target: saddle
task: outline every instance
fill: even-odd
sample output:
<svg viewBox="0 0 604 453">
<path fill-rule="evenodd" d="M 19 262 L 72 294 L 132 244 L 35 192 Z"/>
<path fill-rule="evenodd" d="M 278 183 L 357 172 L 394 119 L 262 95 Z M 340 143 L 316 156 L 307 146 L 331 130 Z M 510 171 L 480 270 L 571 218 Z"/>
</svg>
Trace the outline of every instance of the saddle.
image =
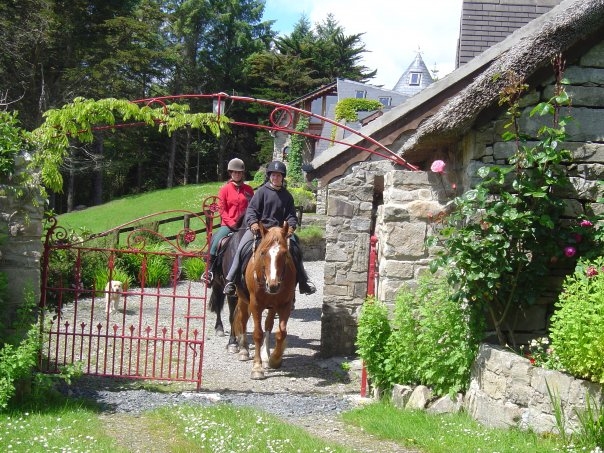
<svg viewBox="0 0 604 453">
<path fill-rule="evenodd" d="M 245 270 L 250 259 L 252 254 L 252 247 L 253 241 L 249 241 L 243 248 L 240 255 L 240 267 L 241 271 L 236 277 L 236 281 L 244 283 Z M 231 238 L 234 234 L 234 232 L 230 232 L 228 235 L 221 239 L 218 245 L 216 258 L 215 263 L 215 268 L 218 272 L 222 272 L 222 262 L 224 254 L 227 248 L 229 242 Z M 256 239 L 257 243 L 261 240 L 260 239 Z"/>
</svg>

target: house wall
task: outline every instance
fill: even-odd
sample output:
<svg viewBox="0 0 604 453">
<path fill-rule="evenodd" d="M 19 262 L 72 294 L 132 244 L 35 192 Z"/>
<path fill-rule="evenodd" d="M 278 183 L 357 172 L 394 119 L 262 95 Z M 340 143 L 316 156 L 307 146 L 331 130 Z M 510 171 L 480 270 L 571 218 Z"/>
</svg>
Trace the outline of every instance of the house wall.
<svg viewBox="0 0 604 453">
<path fill-rule="evenodd" d="M 377 294 L 380 300 L 392 304 L 399 288 L 405 283 L 414 283 L 421 272 L 426 270 L 431 254 L 425 245 L 425 239 L 430 233 L 435 217 L 456 194 L 449 191 L 453 181 L 461 192 L 477 182 L 474 175 L 479 167 L 490 164 L 505 164 L 514 150 L 514 144 L 501 140 L 505 120 L 503 116 L 471 130 L 459 140 L 459 154 L 448 159 L 445 179 L 433 173 L 398 170 L 384 162 L 366 162 L 353 166 L 350 172 L 339 180 L 329 185 L 327 203 L 328 216 L 322 339 L 323 355 L 353 354 L 358 313 L 365 298 L 372 216 L 376 215 L 375 230 L 379 243 L 379 280 Z M 597 200 L 604 198 L 604 185 L 598 183 L 604 179 L 604 61 L 604 43 L 599 43 L 566 69 L 565 77 L 571 82 L 567 89 L 573 100 L 570 113 L 574 119 L 566 128 L 570 138 L 564 146 L 573 151 L 573 160 L 567 164 L 567 173 L 573 186 L 565 193 L 566 213 L 570 218 L 586 214 L 604 214 L 604 204 Z M 550 292 L 529 309 L 516 314 L 516 339 L 520 342 L 545 334 L 554 301 L 564 277 L 575 266 L 572 262 L 553 271 L 549 279 Z M 521 131 L 534 134 L 541 123 L 528 115 L 534 105 L 551 97 L 553 92 L 553 78 L 531 90 L 523 99 L 524 110 L 520 123 Z M 375 205 L 374 181 L 378 176 L 384 179 L 380 205 Z"/>
</svg>

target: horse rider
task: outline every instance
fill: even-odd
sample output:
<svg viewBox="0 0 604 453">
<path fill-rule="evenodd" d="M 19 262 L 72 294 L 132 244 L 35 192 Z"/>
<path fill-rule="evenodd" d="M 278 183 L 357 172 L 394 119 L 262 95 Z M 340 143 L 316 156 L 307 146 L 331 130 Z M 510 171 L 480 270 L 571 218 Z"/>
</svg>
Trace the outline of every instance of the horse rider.
<svg viewBox="0 0 604 453">
<path fill-rule="evenodd" d="M 236 291 L 235 278 L 240 271 L 240 252 L 259 232 L 259 221 L 267 228 L 278 226 L 282 226 L 284 221 L 288 221 L 291 236 L 290 249 L 296 268 L 300 293 L 309 295 L 314 293 L 316 289 L 313 283 L 309 281 L 308 276 L 303 266 L 302 255 L 294 232 L 298 224 L 293 196 L 286 188 L 284 182 L 287 173 L 285 164 L 280 161 L 272 161 L 267 166 L 265 183 L 257 189 L 247 208 L 245 221 L 248 228 L 242 238 L 240 242 L 232 264 L 226 277 L 226 284 L 224 288 L 224 294 L 231 296 L 235 295 Z"/>
<path fill-rule="evenodd" d="M 218 207 L 221 218 L 221 227 L 212 235 L 209 260 L 207 264 L 208 271 L 206 284 L 210 284 L 213 279 L 214 265 L 216 261 L 217 253 L 220 242 L 224 237 L 238 229 L 244 216 L 249 203 L 254 194 L 253 188 L 244 182 L 245 172 L 245 164 L 240 158 L 235 158 L 228 161 L 227 170 L 229 174 L 229 179 L 220 189 L 218 193 Z"/>
</svg>

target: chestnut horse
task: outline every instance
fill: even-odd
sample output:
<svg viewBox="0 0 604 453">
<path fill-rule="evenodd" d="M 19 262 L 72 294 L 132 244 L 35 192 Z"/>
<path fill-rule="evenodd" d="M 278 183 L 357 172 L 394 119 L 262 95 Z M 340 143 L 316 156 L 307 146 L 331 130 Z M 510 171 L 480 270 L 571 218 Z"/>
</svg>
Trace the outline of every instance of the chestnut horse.
<svg viewBox="0 0 604 453">
<path fill-rule="evenodd" d="M 294 303 L 297 278 L 295 264 L 289 250 L 289 225 L 285 221 L 282 227 L 277 226 L 267 229 L 260 223 L 261 242 L 254 249 L 245 271 L 245 287 L 237 287 L 238 300 L 234 328 L 240 349 L 239 356 L 241 360 L 249 360 L 249 347 L 247 339 L 247 324 L 251 314 L 254 326 L 253 337 L 255 348 L 251 379 L 264 379 L 263 365 L 276 369 L 281 367 L 283 354 L 286 347 L 287 325 Z M 269 340 L 276 314 L 279 318 L 278 329 L 275 334 L 276 346 L 270 354 Z M 265 331 L 262 330 L 262 315 L 265 310 L 268 310 L 265 322 Z"/>
</svg>

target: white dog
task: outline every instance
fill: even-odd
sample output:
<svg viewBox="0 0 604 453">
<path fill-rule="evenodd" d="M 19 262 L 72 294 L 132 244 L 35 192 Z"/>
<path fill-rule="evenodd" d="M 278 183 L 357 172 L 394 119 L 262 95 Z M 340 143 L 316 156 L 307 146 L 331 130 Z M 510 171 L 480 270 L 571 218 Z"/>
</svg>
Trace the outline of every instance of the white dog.
<svg viewBox="0 0 604 453">
<path fill-rule="evenodd" d="M 105 307 L 107 315 L 111 314 L 117 311 L 120 297 L 120 293 L 121 293 L 123 289 L 123 285 L 121 281 L 112 280 L 106 284 L 105 291 Z"/>
</svg>

